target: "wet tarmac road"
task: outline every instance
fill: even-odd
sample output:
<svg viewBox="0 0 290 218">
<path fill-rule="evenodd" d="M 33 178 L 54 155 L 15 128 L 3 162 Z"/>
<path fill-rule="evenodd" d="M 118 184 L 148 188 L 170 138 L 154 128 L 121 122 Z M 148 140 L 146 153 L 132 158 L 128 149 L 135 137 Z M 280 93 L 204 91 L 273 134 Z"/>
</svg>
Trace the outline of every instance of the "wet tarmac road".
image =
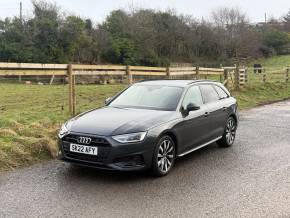
<svg viewBox="0 0 290 218">
<path fill-rule="evenodd" d="M 52 161 L 0 175 L 0 217 L 119 217 L 290 217 L 290 101 L 286 101 L 256 108 L 242 112 L 235 145 L 231 148 L 221 149 L 215 143 L 178 160 L 172 171 L 168 176 L 156 179 L 145 173 L 118 173 L 102 171 L 87 168 L 73 167 L 68 164 L 57 161 Z"/>
</svg>

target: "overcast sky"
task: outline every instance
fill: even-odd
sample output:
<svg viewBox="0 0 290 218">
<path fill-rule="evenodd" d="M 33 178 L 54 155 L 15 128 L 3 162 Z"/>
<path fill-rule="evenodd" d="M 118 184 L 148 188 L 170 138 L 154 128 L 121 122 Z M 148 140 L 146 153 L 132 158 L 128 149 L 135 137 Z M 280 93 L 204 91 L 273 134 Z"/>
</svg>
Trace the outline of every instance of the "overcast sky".
<svg viewBox="0 0 290 218">
<path fill-rule="evenodd" d="M 95 22 L 102 22 L 110 12 L 115 9 L 126 9 L 131 7 L 138 8 L 147 8 L 164 10 L 169 9 L 174 9 L 179 13 L 190 15 L 197 18 L 207 18 L 212 10 L 219 7 L 237 7 L 246 13 L 252 22 L 259 22 L 264 21 L 264 15 L 266 12 L 268 17 L 274 16 L 278 18 L 285 14 L 290 8 L 290 0 L 198 0 L 152 0 L 106 0 L 47 0 L 51 2 L 54 2 L 66 12 L 75 14 L 85 18 L 90 18 Z M 15 16 L 19 16 L 19 4 L 20 0 L 0 0 L 0 18 Z M 31 0 L 21 0 L 23 4 L 23 13 L 26 17 L 31 15 Z"/>
</svg>

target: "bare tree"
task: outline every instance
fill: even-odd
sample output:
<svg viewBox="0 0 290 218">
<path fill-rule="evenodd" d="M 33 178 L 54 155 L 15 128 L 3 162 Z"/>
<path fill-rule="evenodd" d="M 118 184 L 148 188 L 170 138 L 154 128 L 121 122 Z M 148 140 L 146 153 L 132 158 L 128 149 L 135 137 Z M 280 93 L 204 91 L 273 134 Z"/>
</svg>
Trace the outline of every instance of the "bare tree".
<svg viewBox="0 0 290 218">
<path fill-rule="evenodd" d="M 241 12 L 238 8 L 219 8 L 212 12 L 212 21 L 215 27 L 215 31 L 219 40 L 222 44 L 223 51 L 221 52 L 224 56 L 229 57 L 239 57 L 247 55 L 247 49 L 253 49 L 248 46 L 249 40 L 254 38 L 257 32 L 253 31 L 252 27 L 249 25 L 249 21 L 245 13 Z"/>
<path fill-rule="evenodd" d="M 290 30 L 290 9 L 286 15 L 282 17 L 282 20 L 284 24 L 284 29 L 289 32 Z"/>
</svg>

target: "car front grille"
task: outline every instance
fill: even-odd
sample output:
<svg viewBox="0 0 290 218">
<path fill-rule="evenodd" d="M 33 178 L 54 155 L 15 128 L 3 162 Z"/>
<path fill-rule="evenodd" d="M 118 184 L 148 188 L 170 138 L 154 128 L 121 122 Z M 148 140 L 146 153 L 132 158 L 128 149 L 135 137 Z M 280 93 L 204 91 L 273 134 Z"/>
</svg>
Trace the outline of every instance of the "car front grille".
<svg viewBox="0 0 290 218">
<path fill-rule="evenodd" d="M 91 144 L 83 144 L 84 145 L 100 147 L 106 147 L 110 146 L 110 143 L 104 138 L 99 137 L 85 136 L 90 138 L 93 140 L 89 143 Z M 77 140 L 77 138 L 82 136 L 83 135 L 70 134 L 66 136 L 63 139 L 63 141 L 71 143 L 81 144 L 83 143 L 79 143 Z"/>
<path fill-rule="evenodd" d="M 62 141 L 62 146 L 64 154 L 66 157 L 71 158 L 77 160 L 90 162 L 101 163 L 105 162 L 111 150 L 111 146 L 109 142 L 105 139 L 104 138 L 87 136 L 85 137 L 90 137 L 92 140 L 90 144 L 82 144 L 88 146 L 97 147 L 98 147 L 98 154 L 97 156 L 93 155 L 70 152 L 70 145 L 71 143 L 80 144 L 77 140 L 78 136 L 79 137 L 83 135 L 68 134 L 70 135 L 65 136 Z"/>
</svg>

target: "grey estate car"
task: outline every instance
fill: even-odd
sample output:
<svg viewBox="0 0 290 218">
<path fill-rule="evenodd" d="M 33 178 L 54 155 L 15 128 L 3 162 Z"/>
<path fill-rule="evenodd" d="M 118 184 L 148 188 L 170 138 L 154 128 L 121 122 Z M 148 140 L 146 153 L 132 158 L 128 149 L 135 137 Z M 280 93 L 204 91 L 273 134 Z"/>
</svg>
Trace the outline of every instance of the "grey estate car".
<svg viewBox="0 0 290 218">
<path fill-rule="evenodd" d="M 139 82 L 127 88 L 112 98 L 107 99 L 104 107 L 88 111 L 77 116 L 66 122 L 59 131 L 59 156 L 62 160 L 81 165 L 103 169 L 127 171 L 151 169 L 156 176 L 164 176 L 171 170 L 177 157 L 181 157 L 214 142 L 223 147 L 229 147 L 234 143 L 238 121 L 237 100 L 231 96 L 229 92 L 221 83 L 204 80 L 154 80 Z"/>
</svg>

